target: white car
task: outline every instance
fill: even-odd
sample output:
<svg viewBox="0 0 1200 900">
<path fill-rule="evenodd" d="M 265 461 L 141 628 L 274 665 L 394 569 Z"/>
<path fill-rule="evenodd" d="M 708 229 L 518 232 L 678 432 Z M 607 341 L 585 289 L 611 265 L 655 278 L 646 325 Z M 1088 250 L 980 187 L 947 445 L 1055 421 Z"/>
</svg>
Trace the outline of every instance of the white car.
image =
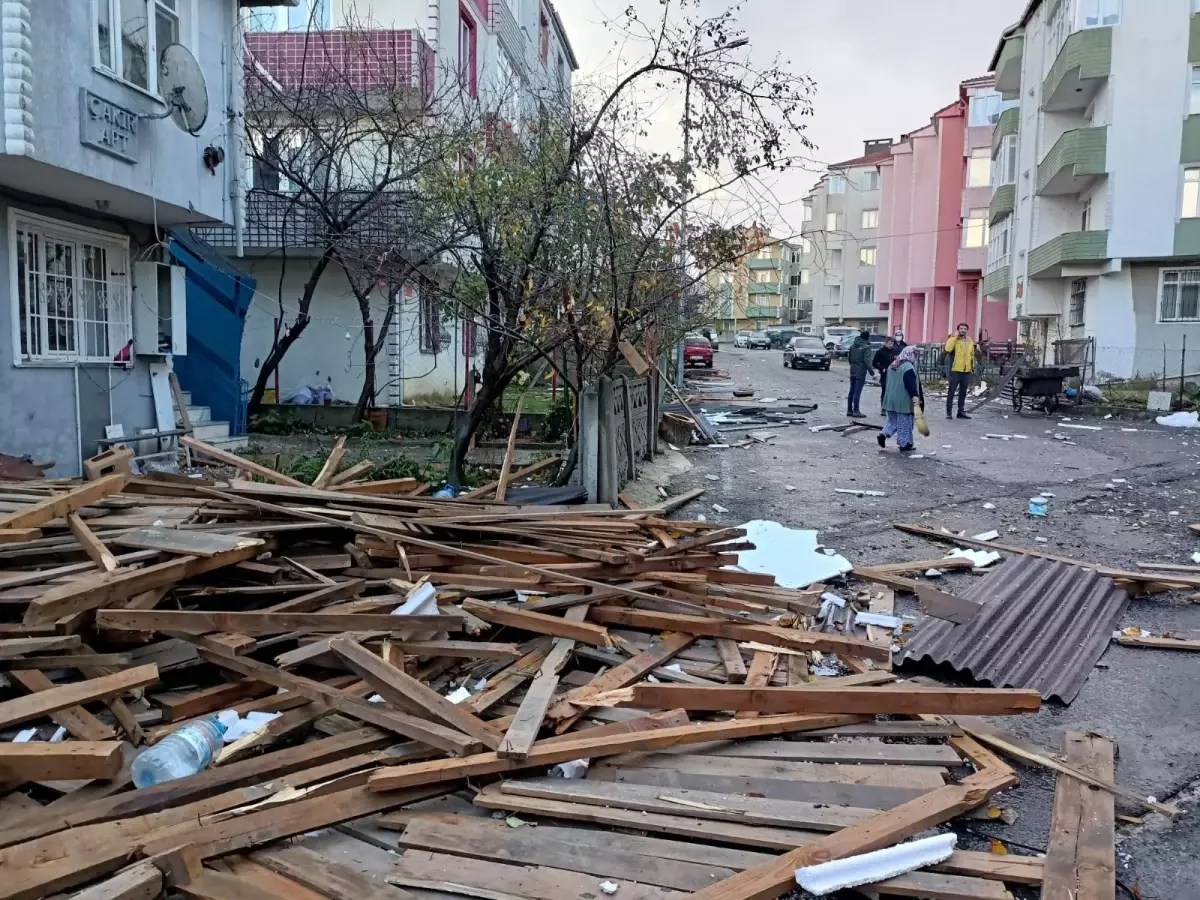
<svg viewBox="0 0 1200 900">
<path fill-rule="evenodd" d="M 738 348 L 747 348 L 749 345 L 749 340 L 753 333 L 744 331 L 742 332 L 738 332 L 735 336 L 734 345 Z"/>
</svg>

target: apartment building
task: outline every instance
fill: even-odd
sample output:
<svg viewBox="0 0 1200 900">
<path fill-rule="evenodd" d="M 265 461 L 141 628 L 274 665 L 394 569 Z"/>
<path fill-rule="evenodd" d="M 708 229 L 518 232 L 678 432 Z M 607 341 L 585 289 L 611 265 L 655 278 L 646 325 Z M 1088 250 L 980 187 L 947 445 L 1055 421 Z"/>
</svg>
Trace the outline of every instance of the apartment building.
<svg viewBox="0 0 1200 900">
<path fill-rule="evenodd" d="M 239 67 L 228 64 L 238 54 L 236 4 L 223 0 L 6 0 L 0 9 L 0 39 L 5 49 L 2 97 L 6 130 L 0 145 L 0 261 L 9 309 L 0 319 L 0 451 L 55 463 L 49 474 L 74 477 L 116 425 L 130 438 L 146 430 L 174 430 L 167 372 L 187 362 L 196 311 L 190 308 L 183 267 L 172 266 L 165 229 L 192 224 L 237 223 L 237 159 L 234 124 L 242 110 L 243 85 Z M 186 119 L 166 99 L 176 69 L 159 66 L 165 50 L 179 44 L 198 63 L 202 85 L 193 83 L 187 95 L 193 105 Z M 200 88 L 207 91 L 210 113 L 201 121 Z"/>
<path fill-rule="evenodd" d="M 709 273 L 706 277 L 712 313 L 722 335 L 729 341 L 739 331 L 761 331 L 794 319 L 800 312 L 797 290 L 799 261 L 799 246 L 771 235 L 768 229 L 753 225 L 745 231 L 746 254 L 733 264 Z"/>
<path fill-rule="evenodd" d="M 1074 359 L 1080 341 L 1094 341 L 1097 371 L 1123 377 L 1154 374 L 1162 369 L 1164 349 L 1176 359 L 1183 340 L 1200 347 L 1200 4 L 1197 0 L 1031 0 L 1019 22 L 1004 32 L 990 65 L 1002 97 L 1020 104 L 1000 114 L 993 131 L 993 194 L 989 210 L 990 240 L 983 290 L 986 297 L 1006 301 L 1024 340 L 1051 362 Z"/>
<path fill-rule="evenodd" d="M 891 158 L 891 139 L 865 141 L 863 156 L 831 166 L 810 195 L 804 199 L 802 234 L 805 241 L 801 264 L 801 296 L 812 302 L 812 326 L 819 328 L 827 324 L 844 324 L 875 329 L 885 326 L 889 314 L 876 296 L 876 284 L 882 199 L 882 189 L 879 165 Z"/>
<path fill-rule="evenodd" d="M 570 105 L 572 75 L 579 66 L 555 6 L 546 0 L 300 0 L 297 6 L 258 10 L 248 18 L 247 46 L 254 60 L 268 68 L 308 54 L 310 66 L 322 55 L 309 49 L 314 41 L 332 45 L 351 31 L 394 53 L 400 70 L 412 72 L 410 87 L 435 95 L 451 115 L 459 104 L 480 104 L 483 110 L 503 114 L 502 126 L 517 132 L 543 108 Z M 389 293 L 381 288 L 370 297 L 374 328 L 388 320 L 387 350 L 376 358 L 374 378 L 379 406 L 415 402 L 451 402 L 470 386 L 484 342 L 472 339 L 473 324 L 448 310 L 416 280 Z M 250 240 L 242 242 L 243 257 L 235 263 L 258 281 L 258 291 L 247 316 L 241 355 L 243 369 L 250 381 L 273 344 L 281 303 L 289 320 L 320 254 L 304 253 L 304 234 L 282 233 L 282 213 L 296 202 L 275 184 L 262 191 L 252 182 L 247 201 Z M 366 378 L 362 315 L 347 275 L 334 265 L 323 273 L 312 307 L 312 321 L 279 367 L 277 398 L 284 401 L 306 386 L 327 387 L 338 400 L 356 401 Z M 231 255 L 236 251 L 232 233 L 206 230 L 201 236 Z"/>
<path fill-rule="evenodd" d="M 888 312 L 890 330 L 903 329 L 909 342 L 941 341 L 964 321 L 977 338 L 1003 342 L 1015 336 L 1015 326 L 1009 319 L 1007 302 L 983 297 L 979 288 L 986 268 L 989 236 L 989 207 L 992 196 L 992 139 L 994 122 L 1014 101 L 1004 101 L 989 76 L 961 82 L 956 100 L 933 114 L 929 124 L 903 137 L 891 147 L 891 157 L 879 163 L 882 180 L 881 228 L 878 242 L 877 291 Z"/>
</svg>

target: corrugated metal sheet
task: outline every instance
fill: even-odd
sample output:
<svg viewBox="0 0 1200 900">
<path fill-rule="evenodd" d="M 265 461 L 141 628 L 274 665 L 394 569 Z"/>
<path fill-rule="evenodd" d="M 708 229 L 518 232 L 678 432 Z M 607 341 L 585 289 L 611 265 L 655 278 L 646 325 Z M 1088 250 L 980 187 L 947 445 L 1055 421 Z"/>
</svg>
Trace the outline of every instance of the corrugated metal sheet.
<svg viewBox="0 0 1200 900">
<path fill-rule="evenodd" d="M 977 583 L 965 597 L 984 604 L 983 609 L 968 624 L 958 625 L 929 617 L 911 633 L 902 659 L 949 665 L 960 674 L 993 686 L 1037 689 L 1044 699 L 1056 698 L 1067 704 L 1077 695 L 1093 667 L 1103 653 L 1128 603 L 1128 594 L 1092 570 L 1036 557 L 1020 556 L 1010 558 Z"/>
</svg>

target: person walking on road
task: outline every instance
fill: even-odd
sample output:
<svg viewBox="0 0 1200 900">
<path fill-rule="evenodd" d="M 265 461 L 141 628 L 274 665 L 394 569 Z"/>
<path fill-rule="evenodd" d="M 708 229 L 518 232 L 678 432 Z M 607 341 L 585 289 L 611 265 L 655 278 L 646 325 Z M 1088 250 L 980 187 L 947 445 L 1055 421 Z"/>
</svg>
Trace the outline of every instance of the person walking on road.
<svg viewBox="0 0 1200 900">
<path fill-rule="evenodd" d="M 953 404 L 957 392 L 957 419 L 971 419 L 965 411 L 965 403 L 968 389 L 976 364 L 976 344 L 969 336 L 969 327 L 965 322 L 957 325 L 957 333 L 948 339 L 944 348 L 948 363 L 948 390 L 946 404 L 946 419 L 954 418 Z"/>
<path fill-rule="evenodd" d="M 884 405 L 887 421 L 877 439 L 879 446 L 885 448 L 889 437 L 896 436 L 900 452 L 907 453 L 914 450 L 915 403 L 919 403 L 924 410 L 924 396 L 915 365 L 919 354 L 919 347 L 909 346 L 902 350 L 890 366 L 884 397 Z"/>
<path fill-rule="evenodd" d="M 886 391 L 888 372 L 892 362 L 904 347 L 897 347 L 895 341 L 890 337 L 885 340 L 883 347 L 876 351 L 873 358 L 872 368 L 879 373 L 881 389 L 881 413 L 886 416 L 886 410 L 883 406 L 884 398 Z"/>
<path fill-rule="evenodd" d="M 848 416 L 855 418 L 865 417 L 860 408 L 861 397 L 867 377 L 871 370 L 874 352 L 869 341 L 870 332 L 864 328 L 856 337 L 848 352 L 851 379 L 848 397 Z"/>
</svg>

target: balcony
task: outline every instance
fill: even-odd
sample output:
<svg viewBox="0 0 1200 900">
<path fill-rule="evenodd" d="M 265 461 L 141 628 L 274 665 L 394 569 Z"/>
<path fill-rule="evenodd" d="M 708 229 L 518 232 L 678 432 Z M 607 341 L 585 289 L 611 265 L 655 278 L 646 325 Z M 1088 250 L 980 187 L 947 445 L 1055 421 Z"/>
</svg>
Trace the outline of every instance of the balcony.
<svg viewBox="0 0 1200 900">
<path fill-rule="evenodd" d="M 1033 278 L 1061 278 L 1063 266 L 1103 262 L 1109 258 L 1107 249 L 1108 231 L 1092 229 L 1092 231 L 1064 233 L 1031 251 L 1028 257 L 1028 277 Z"/>
<path fill-rule="evenodd" d="M 1020 95 L 1024 44 L 1025 39 L 1023 33 L 1007 38 L 998 58 L 995 73 L 995 89 L 1000 92 L 1005 100 L 1017 99 Z"/>
<path fill-rule="evenodd" d="M 1011 286 L 1011 266 L 1006 265 L 988 274 L 983 280 L 981 289 L 984 296 L 989 297 L 997 297 L 1008 298 Z"/>
<path fill-rule="evenodd" d="M 992 139 L 992 151 L 993 159 L 999 154 L 999 150 L 1004 138 L 1019 133 L 1020 117 L 1020 107 L 1013 107 L 1001 113 L 994 128 Z"/>
<path fill-rule="evenodd" d="M 781 311 L 781 306 L 746 306 L 746 312 L 747 318 L 755 319 L 762 318 L 779 318 Z"/>
<path fill-rule="evenodd" d="M 530 80 L 529 71 L 529 48 L 525 35 L 513 14 L 506 0 L 499 0 L 491 4 L 489 15 L 492 30 L 497 37 L 499 46 L 522 81 L 527 84 Z"/>
<path fill-rule="evenodd" d="M 764 259 L 755 257 L 746 260 L 746 267 L 753 270 L 759 270 L 780 269 L 782 260 L 779 258 L 774 258 Z"/>
<path fill-rule="evenodd" d="M 274 255 L 284 248 L 291 256 L 318 257 L 333 241 L 354 246 L 354 254 L 372 248 L 390 248 L 400 244 L 407 246 L 418 244 L 419 225 L 417 219 L 418 205 L 414 196 L 406 192 L 342 191 L 318 205 L 309 198 L 253 190 L 247 195 L 243 250 L 247 256 Z M 219 250 L 230 251 L 236 248 L 235 230 L 229 226 L 192 228 L 195 235 Z"/>
<path fill-rule="evenodd" d="M 1014 213 L 1015 207 L 1016 186 L 1011 184 L 998 187 L 995 191 L 989 207 L 989 222 L 992 227 L 1005 216 Z"/>
<path fill-rule="evenodd" d="M 751 295 L 762 295 L 766 294 L 773 295 L 779 295 L 781 292 L 781 283 L 764 283 L 750 282 L 748 292 Z"/>
<path fill-rule="evenodd" d="M 1043 196 L 1078 195 L 1088 188 L 1098 177 L 1106 174 L 1107 127 L 1094 127 L 1075 129 L 1064 133 L 1051 149 L 1038 167 L 1036 194 Z"/>
<path fill-rule="evenodd" d="M 247 32 L 245 36 L 246 58 L 246 91 L 252 108 L 256 105 L 254 97 L 262 96 L 267 104 L 278 100 L 280 92 L 304 92 L 308 103 L 336 102 L 348 93 L 389 93 L 403 89 L 417 89 L 423 99 L 429 99 L 433 86 L 435 54 L 418 31 L 369 29 L 360 31 L 336 30 L 313 32 Z"/>
<path fill-rule="evenodd" d="M 1061 112 L 1084 109 L 1090 104 L 1102 84 L 1111 75 L 1112 61 L 1112 26 L 1083 29 L 1070 35 L 1062 47 L 1043 84 L 1043 112 Z"/>
</svg>

